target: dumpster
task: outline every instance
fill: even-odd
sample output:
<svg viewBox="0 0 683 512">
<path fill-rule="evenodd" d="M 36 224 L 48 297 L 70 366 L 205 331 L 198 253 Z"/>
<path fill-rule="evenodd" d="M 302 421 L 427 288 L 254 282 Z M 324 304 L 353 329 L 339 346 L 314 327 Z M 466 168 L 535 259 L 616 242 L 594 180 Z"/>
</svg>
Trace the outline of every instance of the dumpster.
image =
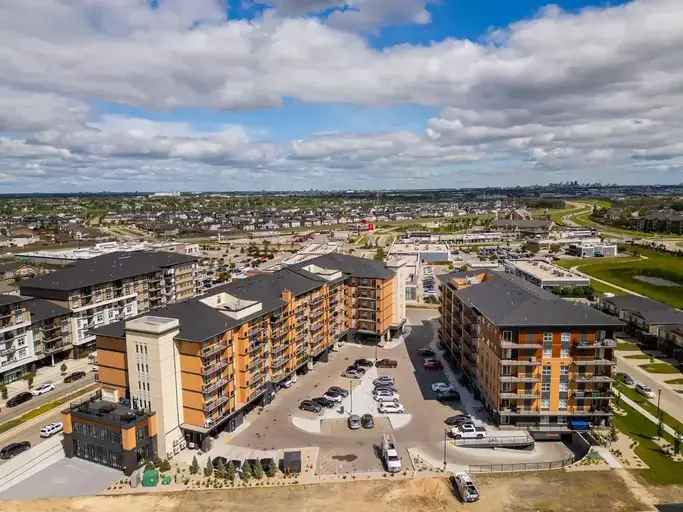
<svg viewBox="0 0 683 512">
<path fill-rule="evenodd" d="M 302 467 L 302 459 L 300 451 L 289 451 L 284 453 L 281 463 L 282 467 L 280 468 L 282 472 L 286 474 L 290 474 L 301 473 Z"/>
</svg>

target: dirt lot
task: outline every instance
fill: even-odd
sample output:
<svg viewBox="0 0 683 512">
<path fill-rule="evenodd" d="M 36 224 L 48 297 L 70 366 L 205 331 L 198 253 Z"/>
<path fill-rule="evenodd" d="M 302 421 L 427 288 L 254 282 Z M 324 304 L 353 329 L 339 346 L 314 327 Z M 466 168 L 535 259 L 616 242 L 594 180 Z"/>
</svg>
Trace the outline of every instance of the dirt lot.
<svg viewBox="0 0 683 512">
<path fill-rule="evenodd" d="M 276 512 L 333 510 L 337 512 L 355 512 L 362 510 L 405 512 L 468 510 L 525 512 L 530 511 L 581 511 L 592 510 L 633 511 L 648 510 L 632 494 L 617 474 L 605 471 L 595 472 L 577 472 L 527 473 L 511 475 L 482 475 L 478 479 L 482 500 L 477 504 L 462 505 L 452 493 L 447 480 L 440 478 L 399 481 L 375 481 L 279 488 L 220 491 L 188 492 L 169 494 L 132 495 L 116 497 L 91 497 L 44 500 L 29 502 L 5 502 L 2 506 L 3 512 L 53 512 L 105 510 L 109 512 L 158 512 L 223 511 L 260 512 L 264 510 Z"/>
</svg>

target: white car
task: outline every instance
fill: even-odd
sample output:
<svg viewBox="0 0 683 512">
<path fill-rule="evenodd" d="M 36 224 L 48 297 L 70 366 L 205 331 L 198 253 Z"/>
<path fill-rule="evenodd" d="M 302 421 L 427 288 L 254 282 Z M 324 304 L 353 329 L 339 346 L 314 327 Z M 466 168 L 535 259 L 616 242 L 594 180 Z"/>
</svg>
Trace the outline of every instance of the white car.
<svg viewBox="0 0 683 512">
<path fill-rule="evenodd" d="M 636 391 L 645 396 L 651 399 L 655 399 L 655 394 L 653 390 L 648 386 L 640 383 L 636 383 L 635 387 Z"/>
<path fill-rule="evenodd" d="M 44 438 L 48 438 L 54 435 L 63 431 L 63 424 L 60 422 L 54 422 L 56 423 L 51 423 L 41 428 L 40 433 L 40 437 Z"/>
<path fill-rule="evenodd" d="M 34 396 L 38 396 L 49 392 L 55 389 L 55 385 L 51 382 L 47 382 L 40 385 L 32 390 L 32 393 Z"/>
<path fill-rule="evenodd" d="M 325 393 L 322 397 L 333 402 L 338 403 L 342 402 L 343 398 L 343 396 L 336 394 L 329 394 Z"/>
<path fill-rule="evenodd" d="M 487 433 L 483 427 L 476 427 L 470 424 L 466 424 L 459 427 L 452 427 L 449 432 L 450 436 L 456 439 L 483 439 L 487 437 Z"/>
<path fill-rule="evenodd" d="M 385 395 L 374 395 L 374 400 L 378 402 L 397 402 L 400 398 L 398 394 L 387 394 Z"/>
<path fill-rule="evenodd" d="M 405 413 L 405 409 L 403 405 L 397 402 L 380 402 L 378 409 L 379 413 L 385 413 L 383 414 L 394 413 Z"/>
<path fill-rule="evenodd" d="M 295 382 L 293 378 L 291 377 L 280 383 L 280 386 L 283 388 L 290 388 L 294 383 Z"/>
<path fill-rule="evenodd" d="M 388 389 L 375 389 L 373 392 L 373 396 L 394 396 L 398 398 L 400 396 L 396 391 L 395 389 L 391 389 L 387 388 Z"/>
<path fill-rule="evenodd" d="M 431 389 L 432 387 L 432 391 L 439 393 L 444 393 L 454 391 L 455 389 L 453 386 L 443 382 L 438 382 L 433 384 L 432 383 Z"/>
<path fill-rule="evenodd" d="M 394 384 L 394 378 L 390 376 L 381 376 L 373 380 L 373 384 L 375 385 L 386 384 Z"/>
</svg>

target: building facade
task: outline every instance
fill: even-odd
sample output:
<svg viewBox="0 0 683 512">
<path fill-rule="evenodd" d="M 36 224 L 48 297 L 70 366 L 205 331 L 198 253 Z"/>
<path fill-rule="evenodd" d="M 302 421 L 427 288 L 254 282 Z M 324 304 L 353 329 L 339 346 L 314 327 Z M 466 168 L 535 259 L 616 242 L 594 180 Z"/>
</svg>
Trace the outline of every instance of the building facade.
<svg viewBox="0 0 683 512">
<path fill-rule="evenodd" d="M 508 273 L 491 271 L 453 272 L 441 277 L 441 314 L 440 337 L 454 364 L 462 370 L 468 384 L 490 412 L 498 424 L 544 430 L 568 428 L 577 421 L 604 424 L 610 417 L 609 399 L 613 368 L 615 364 L 613 332 L 623 325 L 620 321 L 587 306 L 569 303 Z"/>
<path fill-rule="evenodd" d="M 94 347 L 95 337 L 90 330 L 195 296 L 198 288 L 198 263 L 195 257 L 177 253 L 137 251 L 112 253 L 77 262 L 65 269 L 22 282 L 20 288 L 21 294 L 48 300 L 68 310 L 71 316 L 72 342 L 77 356 Z"/>
<path fill-rule="evenodd" d="M 37 359 L 33 339 L 30 314 L 26 305 L 30 298 L 14 295 L 0 295 L 0 383 L 8 383 L 20 379 L 27 370 Z"/>
<path fill-rule="evenodd" d="M 388 338 L 402 327 L 403 319 L 395 317 L 395 274 L 380 262 L 338 254 L 329 254 L 271 273 L 261 274 L 220 286 L 197 298 L 156 310 L 150 315 L 102 327 L 96 331 L 99 377 L 105 396 L 130 399 L 134 407 L 157 412 L 159 456 L 171 455 L 185 442 L 200 443 L 207 435 L 223 430 L 232 430 L 241 424 L 246 413 L 256 405 L 268 403 L 277 389 L 276 384 L 324 359 L 333 345 L 346 336 L 377 341 Z"/>
</svg>

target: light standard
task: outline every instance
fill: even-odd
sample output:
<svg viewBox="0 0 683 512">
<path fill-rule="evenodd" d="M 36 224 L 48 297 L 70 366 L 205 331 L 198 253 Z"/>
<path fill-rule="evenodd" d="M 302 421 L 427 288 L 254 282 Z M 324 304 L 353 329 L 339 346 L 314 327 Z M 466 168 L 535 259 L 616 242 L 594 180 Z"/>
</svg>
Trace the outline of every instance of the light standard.
<svg viewBox="0 0 683 512">
<path fill-rule="evenodd" d="M 349 385 L 350 405 L 350 412 L 348 413 L 352 414 L 353 410 L 353 392 L 352 379 L 349 379 Z"/>
<path fill-rule="evenodd" d="M 448 429 L 444 428 L 444 449 L 443 460 L 444 472 L 446 471 L 447 465 L 447 443 Z"/>
<path fill-rule="evenodd" d="M 660 405 L 661 399 L 661 394 L 662 390 L 661 387 L 658 391 L 657 410 L 657 417 L 658 421 L 657 428 L 657 438 L 661 437 L 662 431 L 662 417 Z"/>
</svg>

